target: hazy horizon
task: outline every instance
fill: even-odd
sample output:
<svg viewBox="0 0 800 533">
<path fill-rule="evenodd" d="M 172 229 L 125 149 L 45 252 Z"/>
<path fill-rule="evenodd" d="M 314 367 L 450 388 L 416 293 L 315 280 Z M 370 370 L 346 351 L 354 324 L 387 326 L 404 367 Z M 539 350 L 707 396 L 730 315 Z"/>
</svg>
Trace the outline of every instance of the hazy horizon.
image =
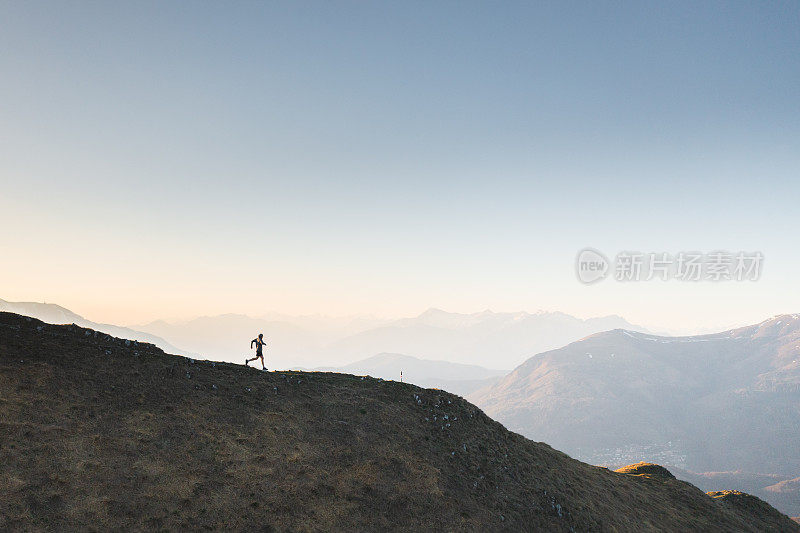
<svg viewBox="0 0 800 533">
<path fill-rule="evenodd" d="M 612 313 L 582 316 L 557 309 L 533 309 L 499 310 L 487 308 L 473 311 L 462 311 L 446 309 L 441 307 L 430 307 L 409 315 L 381 315 L 366 313 L 358 313 L 342 315 L 315 313 L 302 313 L 294 314 L 282 312 L 278 310 L 267 310 L 252 314 L 232 311 L 181 316 L 159 316 L 139 322 L 115 322 L 99 316 L 88 315 L 61 303 L 48 301 L 37 302 L 30 300 L 13 301 L 0 297 L 0 299 L 12 303 L 39 303 L 57 305 L 77 314 L 88 320 L 98 323 L 105 323 L 134 329 L 159 322 L 163 322 L 174 325 L 188 323 L 199 319 L 232 316 L 239 316 L 268 321 L 288 321 L 304 319 L 326 321 L 373 321 L 387 324 L 419 317 L 431 311 L 437 311 L 457 315 L 479 315 L 484 313 L 505 314 L 526 314 L 530 315 L 549 314 L 562 314 L 582 320 L 587 320 L 611 317 L 620 317 L 633 325 L 642 327 L 654 334 L 675 335 L 695 335 L 719 332 L 738 327 L 756 324 L 778 315 L 794 313 L 790 311 L 764 316 L 751 322 L 743 321 L 720 323 L 697 324 L 692 327 L 670 327 L 659 324 L 638 323 L 618 313 Z"/>
</svg>

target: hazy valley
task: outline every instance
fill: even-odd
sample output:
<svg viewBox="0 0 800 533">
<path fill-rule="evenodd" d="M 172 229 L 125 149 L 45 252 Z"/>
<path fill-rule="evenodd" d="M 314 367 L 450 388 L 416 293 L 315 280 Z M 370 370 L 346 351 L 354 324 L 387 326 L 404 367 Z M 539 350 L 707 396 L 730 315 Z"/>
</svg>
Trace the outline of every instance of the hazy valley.
<svg viewBox="0 0 800 533">
<path fill-rule="evenodd" d="M 691 337 L 661 337 L 619 329 L 596 334 L 556 350 L 537 354 L 495 384 L 469 396 L 471 400 L 508 427 L 529 437 L 547 442 L 577 458 L 595 464 L 618 466 L 639 458 L 694 472 L 728 472 L 727 480 L 739 479 L 736 488 L 753 490 L 795 515 L 800 513 L 800 496 L 795 483 L 786 483 L 779 489 L 766 487 L 800 476 L 800 316 L 783 314 L 758 324 L 715 334 Z M 700 486 L 710 487 L 723 476 L 700 476 Z"/>
</svg>

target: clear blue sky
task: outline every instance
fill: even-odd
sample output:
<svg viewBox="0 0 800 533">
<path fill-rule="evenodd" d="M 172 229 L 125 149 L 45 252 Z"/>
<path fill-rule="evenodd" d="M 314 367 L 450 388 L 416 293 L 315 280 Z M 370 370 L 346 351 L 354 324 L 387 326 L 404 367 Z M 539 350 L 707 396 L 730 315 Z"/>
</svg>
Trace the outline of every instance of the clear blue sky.
<svg viewBox="0 0 800 533">
<path fill-rule="evenodd" d="M 800 194 L 800 5 L 796 2 L 27 2 L 0 2 L 0 254 L 0 299 L 56 301 L 92 318 L 120 322 L 220 312 L 365 313 L 402 316 L 435 306 L 455 311 L 556 309 L 584 316 L 616 313 L 634 321 L 671 327 L 745 322 L 800 309 L 797 202 Z M 572 270 L 575 253 L 587 245 L 606 251 L 759 250 L 765 254 L 764 277 L 757 283 L 696 284 L 660 283 L 579 285 Z"/>
</svg>

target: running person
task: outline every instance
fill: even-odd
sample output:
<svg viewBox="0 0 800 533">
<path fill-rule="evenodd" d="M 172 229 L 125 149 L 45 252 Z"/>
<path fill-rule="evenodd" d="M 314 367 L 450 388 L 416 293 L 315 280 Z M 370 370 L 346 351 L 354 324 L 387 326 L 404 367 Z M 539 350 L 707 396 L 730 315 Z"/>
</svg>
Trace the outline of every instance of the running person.
<svg viewBox="0 0 800 533">
<path fill-rule="evenodd" d="M 265 345 L 265 341 L 263 341 L 263 333 L 258 335 L 258 338 L 251 340 L 251 348 L 252 350 L 254 343 L 256 347 L 256 354 L 254 358 L 250 359 L 246 359 L 246 366 L 249 366 L 249 362 L 254 361 L 260 358 L 262 365 L 262 370 L 267 370 L 264 364 L 263 351 L 263 346 Z"/>
</svg>

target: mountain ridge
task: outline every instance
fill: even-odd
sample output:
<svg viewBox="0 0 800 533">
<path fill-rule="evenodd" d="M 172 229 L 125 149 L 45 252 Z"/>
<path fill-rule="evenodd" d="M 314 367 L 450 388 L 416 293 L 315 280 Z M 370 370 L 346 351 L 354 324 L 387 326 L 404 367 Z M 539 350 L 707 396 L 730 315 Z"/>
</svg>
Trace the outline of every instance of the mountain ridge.
<svg viewBox="0 0 800 533">
<path fill-rule="evenodd" d="M 591 335 L 563 347 L 534 355 L 493 386 L 469 395 L 469 399 L 510 428 L 536 440 L 544 440 L 582 460 L 597 464 L 626 464 L 636 457 L 694 472 L 720 472 L 740 470 L 745 474 L 779 473 L 786 479 L 795 478 L 800 472 L 800 314 L 781 314 L 755 324 L 700 336 L 666 337 L 620 329 Z M 800 498 L 798 502 L 781 508 L 789 512 L 800 513 Z"/>
<path fill-rule="evenodd" d="M 93 322 L 74 312 L 57 304 L 34 302 L 11 302 L 0 299 L 0 312 L 12 312 L 40 319 L 48 323 L 65 324 L 73 323 L 112 335 L 124 337 L 154 344 L 167 351 L 171 351 L 179 354 L 196 357 L 197 354 L 176 347 L 164 339 L 156 335 L 122 326 Z"/>
<path fill-rule="evenodd" d="M 513 434 L 460 397 L 406 384 L 339 374 L 291 372 L 265 373 L 241 366 L 170 356 L 154 346 L 116 338 L 74 325 L 55 326 L 27 317 L 0 312 L 0 420 L 2 445 L 7 459 L 0 464 L 0 478 L 5 494 L 0 503 L 0 528 L 76 529 L 210 529 L 371 530 L 439 529 L 443 530 L 656 531 L 693 530 L 720 531 L 800 531 L 800 526 L 756 498 L 711 497 L 685 482 L 618 473 L 581 463 L 550 447 Z"/>
</svg>

